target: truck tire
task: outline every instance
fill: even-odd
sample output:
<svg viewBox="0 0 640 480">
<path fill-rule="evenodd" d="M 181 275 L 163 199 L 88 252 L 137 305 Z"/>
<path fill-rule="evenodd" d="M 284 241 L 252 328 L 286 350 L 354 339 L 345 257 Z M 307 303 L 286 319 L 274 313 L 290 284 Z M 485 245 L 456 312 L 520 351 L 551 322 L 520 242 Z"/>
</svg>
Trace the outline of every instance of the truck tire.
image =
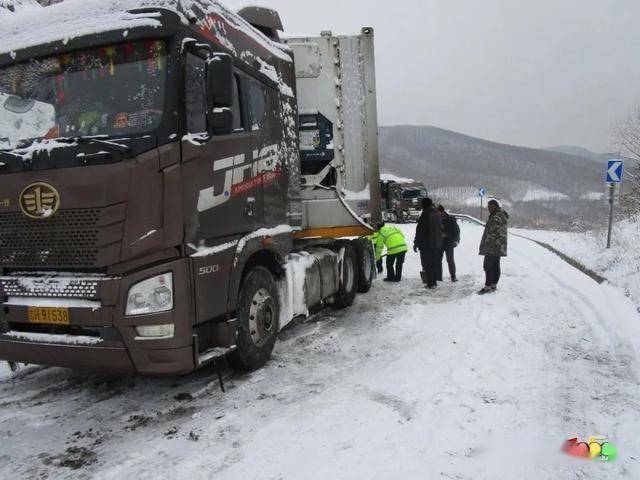
<svg viewBox="0 0 640 480">
<path fill-rule="evenodd" d="M 237 306 L 236 349 L 230 356 L 230 361 L 233 366 L 244 371 L 253 371 L 260 368 L 266 364 L 270 357 L 274 347 L 279 329 L 280 302 L 275 280 L 269 270 L 261 266 L 257 266 L 247 274 L 242 283 Z"/>
<path fill-rule="evenodd" d="M 337 247 L 344 250 L 343 262 L 341 270 L 342 276 L 341 276 L 339 289 L 334 298 L 333 307 L 338 309 L 347 308 L 353 303 L 358 289 L 358 256 L 352 242 L 340 242 Z"/>
<path fill-rule="evenodd" d="M 375 255 L 370 241 L 366 239 L 358 239 L 353 242 L 358 259 L 358 293 L 367 293 L 371 288 L 376 274 Z"/>
</svg>

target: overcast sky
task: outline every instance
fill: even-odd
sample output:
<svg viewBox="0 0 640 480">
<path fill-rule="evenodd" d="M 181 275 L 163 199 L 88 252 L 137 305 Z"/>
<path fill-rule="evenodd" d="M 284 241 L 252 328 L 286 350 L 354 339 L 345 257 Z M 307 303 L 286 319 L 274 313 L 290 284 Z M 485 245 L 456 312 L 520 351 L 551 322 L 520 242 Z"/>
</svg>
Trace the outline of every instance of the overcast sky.
<svg viewBox="0 0 640 480">
<path fill-rule="evenodd" d="M 571 144 L 606 152 L 612 147 L 611 128 L 614 122 L 627 114 L 634 104 L 640 101 L 640 0 L 251 0 L 253 4 L 273 7 L 280 11 L 286 31 L 297 33 L 316 33 L 327 28 L 339 33 L 357 32 L 364 25 L 376 28 L 377 72 L 380 123 L 384 125 L 403 124 L 432 125 L 495 141 L 537 147 Z M 248 0 L 221 0 L 231 6 L 246 4 Z"/>
</svg>

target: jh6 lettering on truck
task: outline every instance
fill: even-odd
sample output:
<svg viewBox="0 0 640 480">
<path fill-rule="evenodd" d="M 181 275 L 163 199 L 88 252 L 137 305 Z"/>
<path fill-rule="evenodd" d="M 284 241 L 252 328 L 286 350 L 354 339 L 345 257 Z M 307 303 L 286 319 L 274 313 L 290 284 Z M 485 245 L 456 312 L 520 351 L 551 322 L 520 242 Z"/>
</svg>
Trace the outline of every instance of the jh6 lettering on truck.
<svg viewBox="0 0 640 480">
<path fill-rule="evenodd" d="M 242 154 L 213 161 L 213 172 L 224 172 L 224 180 L 222 188 L 218 190 L 213 186 L 200 190 L 197 208 L 199 212 L 207 211 L 224 203 L 234 196 L 244 194 L 256 188 L 274 181 L 279 177 L 281 173 L 278 161 L 278 154 L 279 150 L 277 145 L 270 145 L 253 151 L 253 158 L 251 162 L 246 162 L 246 156 Z M 251 173 L 250 178 L 244 179 L 247 171 Z"/>
</svg>

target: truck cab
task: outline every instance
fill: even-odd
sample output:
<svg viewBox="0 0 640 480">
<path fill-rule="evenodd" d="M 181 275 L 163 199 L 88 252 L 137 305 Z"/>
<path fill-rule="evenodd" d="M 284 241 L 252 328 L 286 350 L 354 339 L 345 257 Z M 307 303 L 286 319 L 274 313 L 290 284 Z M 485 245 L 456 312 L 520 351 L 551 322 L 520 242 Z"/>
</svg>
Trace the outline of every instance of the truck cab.
<svg viewBox="0 0 640 480">
<path fill-rule="evenodd" d="M 383 212 L 385 220 L 396 223 L 416 222 L 420 217 L 422 210 L 421 204 L 422 200 L 428 196 L 427 190 L 423 183 L 408 179 L 399 178 L 392 175 L 383 175 L 380 184 L 380 189 L 382 198 Z"/>
<path fill-rule="evenodd" d="M 20 362 L 75 367 L 81 366 L 155 374 L 185 374 L 229 352 L 246 369 L 258 368 L 268 359 L 278 330 L 296 314 L 305 313 L 312 303 L 348 303 L 357 286 L 344 277 L 345 248 L 355 282 L 363 267 L 356 254 L 368 249 L 307 231 L 302 209 L 296 71 L 292 50 L 278 39 L 282 26 L 277 12 L 254 7 L 235 13 L 213 1 L 122 1 L 111 4 L 90 0 L 83 2 L 65 2 L 41 9 L 3 14 L 2 35 L 7 41 L 0 49 L 0 358 Z M 305 265 L 303 287 L 289 277 L 293 253 L 318 260 L 319 266 Z M 366 235 L 372 230 L 356 218 L 348 233 Z M 19 30 L 24 23 L 42 34 L 39 42 Z M 325 286 L 313 295 L 314 281 Z M 63 31 L 79 32 L 75 37 L 64 37 Z"/>
</svg>

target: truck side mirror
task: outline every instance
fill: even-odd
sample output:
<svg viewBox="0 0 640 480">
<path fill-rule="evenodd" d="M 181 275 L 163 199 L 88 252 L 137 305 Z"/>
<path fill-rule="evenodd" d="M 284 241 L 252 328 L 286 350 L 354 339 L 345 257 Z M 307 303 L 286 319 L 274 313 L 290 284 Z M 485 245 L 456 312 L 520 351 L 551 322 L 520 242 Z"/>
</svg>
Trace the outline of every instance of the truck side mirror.
<svg viewBox="0 0 640 480">
<path fill-rule="evenodd" d="M 227 54 L 217 53 L 210 56 L 207 62 L 206 89 L 207 113 L 207 130 L 210 135 L 225 135 L 233 133 L 233 114 L 231 108 L 234 102 L 233 93 L 233 84 L 234 80 L 233 67 L 233 58 Z"/>
</svg>

